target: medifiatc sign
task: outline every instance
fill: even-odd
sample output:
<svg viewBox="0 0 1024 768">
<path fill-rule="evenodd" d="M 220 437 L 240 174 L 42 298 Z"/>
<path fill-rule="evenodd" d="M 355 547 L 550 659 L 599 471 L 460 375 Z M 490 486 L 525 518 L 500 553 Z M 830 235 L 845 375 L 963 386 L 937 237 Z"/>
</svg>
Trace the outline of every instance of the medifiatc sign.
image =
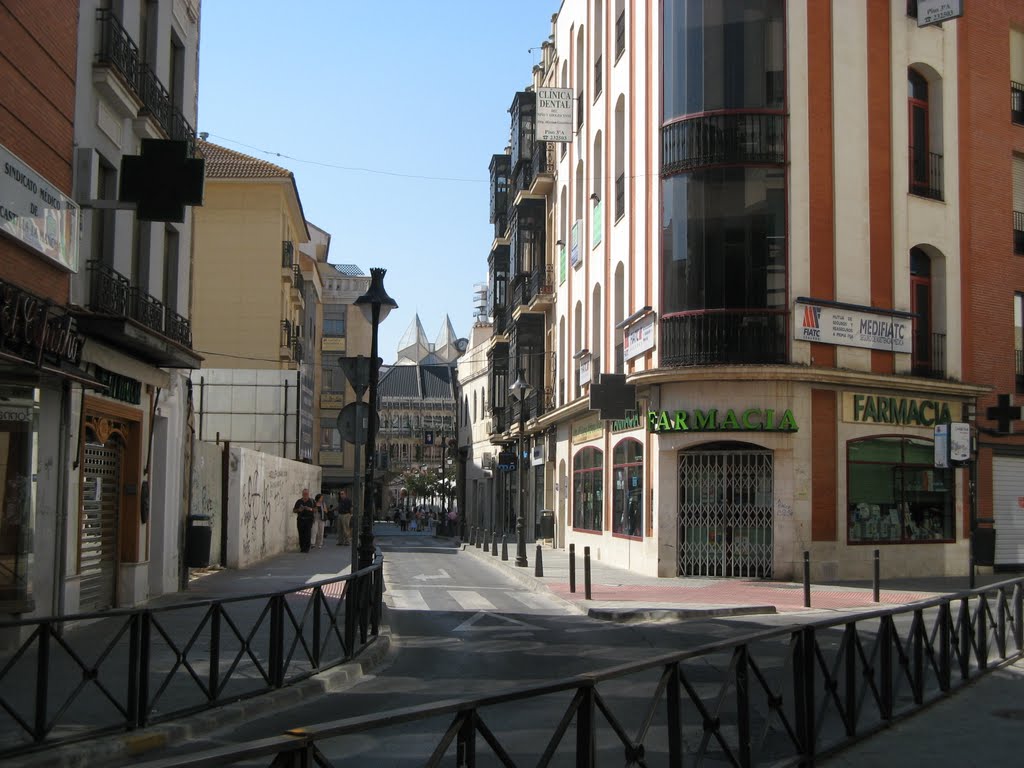
<svg viewBox="0 0 1024 768">
<path fill-rule="evenodd" d="M 749 408 L 738 412 L 732 408 L 721 411 L 717 409 L 682 411 L 648 411 L 647 422 L 649 431 L 654 433 L 673 432 L 746 432 L 750 431 L 769 432 L 795 432 L 799 430 L 791 409 L 777 411 L 770 409 Z"/>
<path fill-rule="evenodd" d="M 76 273 L 79 267 L 78 236 L 79 232 L 79 209 L 77 204 L 58 190 L 37 172 L 0 144 L 0 231 L 8 234 L 67 270 Z"/>
<path fill-rule="evenodd" d="M 936 424 L 951 422 L 951 402 L 944 401 L 845 392 L 843 396 L 843 421 L 855 423 L 870 423 L 917 427 L 932 427 Z"/>
<path fill-rule="evenodd" d="M 554 142 L 568 142 L 572 140 L 573 90 L 568 88 L 538 88 L 536 102 L 536 140 Z"/>
<path fill-rule="evenodd" d="M 852 309 L 808 303 L 797 301 L 794 306 L 794 336 L 796 340 L 897 352 L 910 354 L 912 350 L 912 321 L 910 317 L 874 313 Z"/>
</svg>

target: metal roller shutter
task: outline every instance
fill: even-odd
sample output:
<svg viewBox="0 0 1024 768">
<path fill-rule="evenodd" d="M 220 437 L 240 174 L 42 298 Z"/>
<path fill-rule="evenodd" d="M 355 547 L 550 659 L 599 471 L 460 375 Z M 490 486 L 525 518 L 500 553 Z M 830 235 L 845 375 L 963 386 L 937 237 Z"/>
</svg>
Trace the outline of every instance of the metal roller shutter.
<svg viewBox="0 0 1024 768">
<path fill-rule="evenodd" d="M 1024 458 L 998 456 L 993 459 L 994 514 L 996 533 L 995 560 L 996 566 L 1024 566 Z"/>
<path fill-rule="evenodd" d="M 79 558 L 80 576 L 80 610 L 84 612 L 102 610 L 113 606 L 115 597 L 119 516 L 121 445 L 113 439 L 110 446 L 90 442 L 85 445 Z"/>
</svg>

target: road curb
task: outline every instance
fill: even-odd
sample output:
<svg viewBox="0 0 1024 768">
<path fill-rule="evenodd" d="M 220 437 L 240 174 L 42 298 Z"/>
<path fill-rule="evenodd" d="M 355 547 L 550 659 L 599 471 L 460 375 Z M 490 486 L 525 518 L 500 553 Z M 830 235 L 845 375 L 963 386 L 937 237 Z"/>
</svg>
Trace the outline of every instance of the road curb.
<svg viewBox="0 0 1024 768">
<path fill-rule="evenodd" d="M 586 612 L 589 617 L 602 620 L 626 623 L 633 622 L 699 619 L 731 617 L 753 615 L 777 614 L 776 607 L 772 605 L 750 606 L 739 606 L 711 607 L 705 608 L 694 607 L 688 608 L 646 608 L 630 609 L 593 607 Z"/>
<path fill-rule="evenodd" d="M 275 710 L 298 704 L 303 700 L 327 693 L 336 693 L 356 682 L 380 665 L 391 650 L 391 632 L 382 624 L 377 640 L 358 658 L 290 686 L 214 708 L 177 720 L 130 732 L 57 747 L 10 759 L 3 764 L 9 768 L 86 768 L 110 765 L 110 761 L 142 756 L 174 744 L 204 736 Z"/>
</svg>

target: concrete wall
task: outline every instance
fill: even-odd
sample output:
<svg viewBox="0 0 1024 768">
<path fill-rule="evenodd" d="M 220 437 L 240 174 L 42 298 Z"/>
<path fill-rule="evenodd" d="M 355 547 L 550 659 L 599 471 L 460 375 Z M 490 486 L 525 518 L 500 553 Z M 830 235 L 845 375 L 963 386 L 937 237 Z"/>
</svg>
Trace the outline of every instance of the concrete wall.
<svg viewBox="0 0 1024 768">
<path fill-rule="evenodd" d="M 298 549 L 298 540 L 295 519 L 292 509 L 303 488 L 309 488 L 312 497 L 321 490 L 321 467 L 280 458 L 232 446 L 229 458 L 227 536 L 227 566 L 235 568 L 244 567 L 284 551 Z"/>
</svg>

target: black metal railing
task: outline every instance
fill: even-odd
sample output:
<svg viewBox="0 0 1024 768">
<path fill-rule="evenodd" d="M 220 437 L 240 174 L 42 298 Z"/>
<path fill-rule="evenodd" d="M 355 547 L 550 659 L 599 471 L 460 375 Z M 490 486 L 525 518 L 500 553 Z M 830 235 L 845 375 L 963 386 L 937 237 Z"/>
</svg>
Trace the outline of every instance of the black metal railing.
<svg viewBox="0 0 1024 768">
<path fill-rule="evenodd" d="M 492 409 L 490 420 L 491 426 L 488 434 L 501 434 L 507 429 L 508 423 L 508 414 L 505 408 L 496 407 Z"/>
<path fill-rule="evenodd" d="M 509 312 L 505 306 L 495 306 L 492 315 L 494 331 L 496 335 L 502 335 L 507 331 Z"/>
<path fill-rule="evenodd" d="M 293 338 L 290 345 L 291 353 L 293 361 L 300 364 L 303 360 L 304 349 L 302 343 L 297 338 Z"/>
<path fill-rule="evenodd" d="M 292 287 L 297 291 L 300 296 L 304 296 L 304 279 L 302 274 L 300 265 L 296 263 L 292 265 L 293 279 Z"/>
<path fill-rule="evenodd" d="M 577 129 L 581 128 L 584 121 L 584 108 L 585 106 L 584 102 L 585 92 L 581 91 L 577 98 L 576 111 L 577 109 L 576 122 Z"/>
<path fill-rule="evenodd" d="M 662 127 L 662 173 L 668 175 L 707 166 L 737 163 L 783 164 L 785 160 L 785 116 L 777 113 L 727 113 L 683 119 Z"/>
<path fill-rule="evenodd" d="M 289 347 L 293 336 L 292 323 L 286 319 L 281 321 L 281 347 Z"/>
<path fill-rule="evenodd" d="M 510 290 L 512 301 L 510 306 L 513 308 L 521 306 L 528 306 L 532 298 L 530 273 L 525 272 L 517 274 L 513 279 L 510 286 Z"/>
<path fill-rule="evenodd" d="M 927 357 L 915 353 L 912 369 L 914 375 L 932 378 L 946 378 L 946 335 L 942 333 L 931 333 L 927 350 Z"/>
<path fill-rule="evenodd" d="M 623 53 L 625 49 L 625 12 L 624 10 L 617 16 L 615 27 L 615 56 L 616 62 Z"/>
<path fill-rule="evenodd" d="M 618 176 L 615 181 L 615 221 L 623 216 L 625 212 L 625 177 L 624 173 Z"/>
<path fill-rule="evenodd" d="M 940 201 L 944 200 L 943 193 L 943 156 L 920 148 L 911 146 L 909 150 L 910 168 L 910 193 L 918 196 Z"/>
<path fill-rule="evenodd" d="M 294 258 L 294 243 L 291 241 L 282 241 L 282 259 L 281 266 L 289 268 L 293 266 Z"/>
<path fill-rule="evenodd" d="M 1020 125 L 1024 125 L 1024 84 L 1015 81 L 1011 81 L 1011 116 L 1012 122 Z"/>
<path fill-rule="evenodd" d="M 1020 211 L 1013 211 L 1013 232 L 1014 254 L 1024 255 L 1024 212 Z"/>
<path fill-rule="evenodd" d="M 429 768 L 455 761 L 455 765 L 516 764 L 659 765 L 804 766 L 868 737 L 922 710 L 985 674 L 1024 658 L 1024 579 L 1018 577 L 992 586 L 895 607 L 754 632 L 601 670 L 507 689 L 481 698 L 452 699 L 308 725 L 262 741 L 211 749 L 158 763 L 161 767 L 227 765 L 276 756 L 273 765 L 334 765 L 328 754 L 356 755 L 400 735 L 408 755 Z"/>
<path fill-rule="evenodd" d="M 532 270 L 530 274 L 530 291 L 533 298 L 541 296 L 551 296 L 554 292 L 554 271 L 552 265 L 543 265 Z"/>
<path fill-rule="evenodd" d="M 786 362 L 787 348 L 787 324 L 788 314 L 786 310 L 706 310 L 668 315 L 660 320 L 661 350 L 661 364 L 667 366 L 687 366 L 721 364 L 780 364 Z"/>
<path fill-rule="evenodd" d="M 97 59 L 99 63 L 112 66 L 136 94 L 140 93 L 140 78 L 141 66 L 138 47 L 110 9 L 99 9 L 96 15 L 100 28 L 100 43 Z"/>
<path fill-rule="evenodd" d="M 190 321 L 174 312 L 162 302 L 140 289 L 131 285 L 131 281 L 109 266 L 98 260 L 90 260 L 87 264 L 90 288 L 89 308 L 101 313 L 128 318 L 169 339 L 190 348 L 192 339 Z"/>
<path fill-rule="evenodd" d="M 495 218 L 494 225 L 494 239 L 503 239 L 507 236 L 508 222 L 508 218 L 507 207 L 506 211 Z"/>
<path fill-rule="evenodd" d="M 594 101 L 596 102 L 603 90 L 603 56 L 598 56 L 594 64 Z"/>
<path fill-rule="evenodd" d="M 42 746 L 92 739 L 102 734 L 145 727 L 284 687 L 353 659 L 375 641 L 379 631 L 383 590 L 382 557 L 378 548 L 373 565 L 355 573 L 278 592 L 217 600 L 198 601 L 158 608 L 129 609 L 0 623 L 0 632 L 6 636 L 24 634 L 26 639 L 4 656 L 0 671 L 0 759 Z"/>
<path fill-rule="evenodd" d="M 143 102 L 145 111 L 152 115 L 159 125 L 170 135 L 174 121 L 175 108 L 170 94 L 160 81 L 155 72 L 150 67 L 143 65 L 141 72 L 140 83 Z"/>
<path fill-rule="evenodd" d="M 532 160 L 532 180 L 535 181 L 542 175 L 549 177 L 554 174 L 556 165 L 555 150 L 555 142 L 538 141 L 535 145 Z"/>
</svg>

